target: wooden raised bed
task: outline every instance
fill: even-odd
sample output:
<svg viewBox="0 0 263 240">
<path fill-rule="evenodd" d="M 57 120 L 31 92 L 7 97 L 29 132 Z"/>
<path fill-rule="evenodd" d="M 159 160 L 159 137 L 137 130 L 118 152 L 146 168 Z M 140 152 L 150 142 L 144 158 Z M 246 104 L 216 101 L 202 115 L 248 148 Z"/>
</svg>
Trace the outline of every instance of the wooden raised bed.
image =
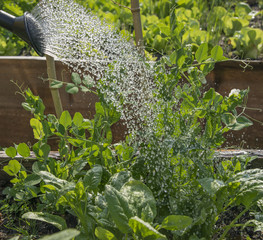
<svg viewBox="0 0 263 240">
<path fill-rule="evenodd" d="M 0 57 L 0 147 L 7 147 L 24 142 L 33 144 L 35 142 L 32 129 L 29 123 L 32 115 L 22 108 L 21 104 L 24 100 L 20 94 L 16 94 L 18 88 L 10 81 L 12 80 L 25 87 L 29 87 L 35 95 L 39 95 L 42 99 L 46 107 L 46 113 L 55 113 L 48 82 L 43 80 L 47 78 L 47 70 L 45 58 L 39 57 Z M 64 110 L 68 110 L 72 115 L 76 112 L 81 112 L 85 118 L 91 119 L 95 113 L 95 104 L 98 100 L 97 95 L 90 93 L 80 93 L 73 95 L 66 93 L 64 89 L 60 89 L 60 93 L 63 107 Z M 70 82 L 71 76 L 67 67 L 60 62 L 56 62 L 57 79 Z M 113 133 L 113 141 L 117 142 L 125 138 L 125 128 L 121 123 L 117 123 L 112 127 Z"/>
<path fill-rule="evenodd" d="M 229 61 L 216 63 L 214 70 L 206 77 L 210 86 L 215 88 L 216 91 L 225 96 L 226 95 L 228 96 L 232 89 L 250 89 L 248 97 L 247 108 L 245 112 L 247 114 L 261 123 L 254 121 L 252 126 L 240 131 L 231 131 L 231 133 L 226 134 L 227 143 L 226 143 L 225 147 L 229 147 L 233 145 L 237 148 L 254 149 L 263 149 L 263 79 L 263 61 L 256 60 L 252 61 Z M 244 68 L 247 64 L 247 66 L 244 70 Z"/>
</svg>

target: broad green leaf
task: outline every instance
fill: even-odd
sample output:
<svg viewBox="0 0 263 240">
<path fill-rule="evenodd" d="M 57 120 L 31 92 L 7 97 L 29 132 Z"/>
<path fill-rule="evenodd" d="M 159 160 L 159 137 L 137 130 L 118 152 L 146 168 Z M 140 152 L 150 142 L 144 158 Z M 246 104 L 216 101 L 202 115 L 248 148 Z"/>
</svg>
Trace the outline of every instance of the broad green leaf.
<svg viewBox="0 0 263 240">
<path fill-rule="evenodd" d="M 237 203 L 239 204 L 241 203 L 247 207 L 254 203 L 263 197 L 263 170 L 261 169 L 251 169 L 240 172 L 233 176 L 234 181 L 230 183 L 233 184 L 238 183 L 240 187 L 239 188 L 237 196 Z"/>
<path fill-rule="evenodd" d="M 203 101 L 206 102 L 212 101 L 214 99 L 215 95 L 215 90 L 212 88 L 211 88 L 206 92 L 204 94 Z"/>
<path fill-rule="evenodd" d="M 226 113 L 222 115 L 221 118 L 223 122 L 226 126 L 234 124 L 236 121 L 236 119 L 234 115 L 230 113 Z"/>
<path fill-rule="evenodd" d="M 95 230 L 95 234 L 98 239 L 101 240 L 117 240 L 117 239 L 114 235 L 114 234 L 107 230 L 103 228 L 99 227 L 98 226 Z"/>
<path fill-rule="evenodd" d="M 143 219 L 152 222 L 156 215 L 157 214 L 156 209 L 156 202 L 154 197 L 150 189 L 144 184 L 141 181 L 137 180 L 133 180 L 128 182 L 123 185 L 120 191 L 122 195 L 126 197 L 130 206 L 136 214 L 138 217 L 142 218 L 142 215 L 146 216 L 150 215 L 146 212 L 143 214 L 143 211 L 148 211 L 147 210 L 147 205 L 150 206 L 152 213 L 153 214 L 152 219 Z"/>
<path fill-rule="evenodd" d="M 241 17 L 246 17 L 252 10 L 248 4 L 243 2 L 240 2 L 239 4 L 238 2 L 235 8 L 235 13 L 237 16 L 243 18 Z"/>
<path fill-rule="evenodd" d="M 101 165 L 94 165 L 92 169 L 88 170 L 88 171 L 83 180 L 83 182 L 85 187 L 88 187 L 89 190 L 96 190 L 99 185 L 101 181 L 103 169 L 102 169 Z"/>
<path fill-rule="evenodd" d="M 10 148 L 6 148 L 5 151 L 6 155 L 12 158 L 14 158 L 17 154 L 17 152 L 15 148 L 13 147 L 8 147 Z"/>
<path fill-rule="evenodd" d="M 93 87 L 95 83 L 91 76 L 89 75 L 85 75 L 82 81 L 83 84 L 88 88 L 89 88 Z"/>
<path fill-rule="evenodd" d="M 57 187 L 61 188 L 66 185 L 67 185 L 68 182 L 65 180 L 57 178 L 56 176 L 49 172 L 45 171 L 39 171 L 38 173 L 42 178 L 46 184 L 51 184 Z"/>
<path fill-rule="evenodd" d="M 183 230 L 191 225 L 193 221 L 194 220 L 190 217 L 182 215 L 171 215 L 167 217 L 163 220 L 163 221 L 160 227 L 161 228 L 162 228 L 173 231 L 179 231 Z"/>
<path fill-rule="evenodd" d="M 122 233 L 127 233 L 131 232 L 131 230 L 129 226 L 129 219 L 133 216 L 132 211 L 129 206 L 128 201 L 124 196 L 122 196 L 120 192 L 111 186 L 110 185 L 106 185 L 105 190 L 105 198 L 108 205 L 108 209 L 111 216 L 113 220 L 119 229 Z"/>
<path fill-rule="evenodd" d="M 77 85 L 79 85 L 81 83 L 81 79 L 78 73 L 72 73 L 71 78 L 74 84 L 75 83 Z"/>
<path fill-rule="evenodd" d="M 95 104 L 96 114 L 101 114 L 99 115 L 105 116 L 105 112 L 103 107 L 101 103 L 100 102 L 96 102 Z"/>
<path fill-rule="evenodd" d="M 51 82 L 50 86 L 51 84 L 51 88 L 56 89 L 58 89 L 62 87 L 63 86 L 63 82 L 58 80 L 55 80 L 51 81 Z"/>
<path fill-rule="evenodd" d="M 222 59 L 226 59 L 223 55 L 223 49 L 219 46 L 215 46 L 211 51 L 211 56 L 214 60 L 219 61 L 224 60 Z"/>
<path fill-rule="evenodd" d="M 60 232 L 44 237 L 39 239 L 40 240 L 63 240 L 61 239 L 66 240 L 72 240 L 72 239 L 80 234 L 80 231 L 79 231 L 75 229 L 67 229 L 65 230 L 64 230 Z"/>
<path fill-rule="evenodd" d="M 63 125 L 66 130 L 71 124 L 72 122 L 72 119 L 70 113 L 67 111 L 63 111 L 63 112 L 60 117 L 59 122 L 62 126 Z"/>
<path fill-rule="evenodd" d="M 127 182 L 128 182 L 128 179 L 129 181 L 131 177 L 131 173 L 127 171 L 123 171 L 118 173 L 117 173 L 112 176 L 109 181 L 109 184 L 119 191 L 120 191 L 121 187 Z"/>
<path fill-rule="evenodd" d="M 10 160 L 7 166 L 4 166 L 3 170 L 9 175 L 12 176 L 14 176 L 20 171 L 21 167 L 20 163 L 16 160 Z"/>
<path fill-rule="evenodd" d="M 80 127 L 84 120 L 84 119 L 81 113 L 77 112 L 76 112 L 73 118 L 73 123 L 78 127 Z"/>
<path fill-rule="evenodd" d="M 23 213 L 22 218 L 29 219 L 37 220 L 45 222 L 51 224 L 56 227 L 60 230 L 63 230 L 67 228 L 67 226 L 66 221 L 61 217 L 56 215 L 48 214 L 50 213 L 36 212 L 28 212 L 24 214 Z"/>
<path fill-rule="evenodd" d="M 33 174 L 28 175 L 24 182 L 25 186 L 32 186 L 36 185 L 40 183 L 42 179 L 41 178 L 39 175 L 33 173 Z"/>
<path fill-rule="evenodd" d="M 231 124 L 226 126 L 232 130 L 238 131 L 246 127 L 252 126 L 253 124 L 253 122 L 249 120 L 249 119 L 244 116 L 240 116 L 234 120 L 236 121 Z"/>
<path fill-rule="evenodd" d="M 28 146 L 26 146 L 28 145 L 24 143 L 20 143 L 17 148 L 17 152 L 23 157 L 29 157 L 30 155 L 30 150 Z"/>
<path fill-rule="evenodd" d="M 203 188 L 209 195 L 214 196 L 217 192 L 218 191 L 225 186 L 225 183 L 217 179 L 209 178 L 202 178 L 204 179 L 199 179 L 198 181 L 201 185 Z"/>
<path fill-rule="evenodd" d="M 261 221 L 255 220 L 257 219 L 253 219 L 248 221 L 247 221 L 244 226 L 244 229 L 247 225 L 250 226 L 251 226 L 252 223 L 254 226 L 254 232 L 258 231 L 263 232 L 263 222 Z"/>
<path fill-rule="evenodd" d="M 80 85 L 79 87 L 82 92 L 86 93 L 92 91 L 90 89 L 84 86 Z"/>
<path fill-rule="evenodd" d="M 178 51 L 173 51 L 171 55 L 170 53 L 170 60 L 171 64 L 176 64 L 177 52 Z"/>
<path fill-rule="evenodd" d="M 19 240 L 20 236 L 15 236 L 15 237 L 8 239 L 11 240 Z"/>
<path fill-rule="evenodd" d="M 195 56 L 196 60 L 200 63 L 207 59 L 208 55 L 208 43 L 202 43 L 197 50 Z"/>
<path fill-rule="evenodd" d="M 137 236 L 141 236 L 143 238 L 141 239 L 158 240 L 167 240 L 166 236 L 162 234 L 152 227 L 149 223 L 145 222 L 141 219 L 136 216 L 134 217 L 132 217 L 129 221 L 129 225 Z"/>
<path fill-rule="evenodd" d="M 75 94 L 78 93 L 79 89 L 75 84 L 69 83 L 67 84 L 65 89 L 67 93 L 71 94 Z"/>
<path fill-rule="evenodd" d="M 34 137 L 35 139 L 39 140 L 45 136 L 44 129 L 43 131 L 43 127 L 42 123 L 37 119 L 33 118 L 30 120 L 30 124 L 33 129 Z"/>
</svg>

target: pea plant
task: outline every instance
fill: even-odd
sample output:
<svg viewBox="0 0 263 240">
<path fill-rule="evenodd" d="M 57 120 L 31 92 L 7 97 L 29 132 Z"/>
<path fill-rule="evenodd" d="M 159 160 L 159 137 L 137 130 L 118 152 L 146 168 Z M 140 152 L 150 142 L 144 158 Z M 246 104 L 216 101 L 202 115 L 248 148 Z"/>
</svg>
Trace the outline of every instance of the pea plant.
<svg viewBox="0 0 263 240">
<path fill-rule="evenodd" d="M 97 91 L 100 101 L 96 103 L 96 113 L 93 119 L 85 119 L 82 114 L 77 112 L 72 116 L 65 110 L 59 119 L 51 114 L 45 115 L 45 107 L 41 99 L 29 90 L 20 90 L 26 101 L 21 105 L 34 116 L 30 121 L 36 142 L 31 148 L 24 143 L 4 149 L 6 153 L 11 159 L 3 170 L 12 177 L 12 187 L 8 187 L 4 190 L 5 198 L 1 208 L 3 212 L 18 214 L 30 228 L 37 220 L 54 226 L 60 231 L 42 239 L 121 239 L 192 239 L 224 239 L 232 228 L 251 226 L 258 230 L 262 230 L 262 207 L 263 171 L 259 169 L 250 170 L 246 168 L 250 158 L 234 158 L 230 160 L 219 160 L 214 153 L 225 142 L 224 133 L 228 131 L 236 131 L 253 124 L 245 113 L 248 90 L 234 90 L 227 96 L 222 96 L 207 85 L 205 77 L 213 68 L 215 62 L 225 60 L 222 49 L 218 45 L 209 52 L 207 43 L 203 43 L 194 54 L 185 47 L 156 62 L 154 80 L 156 87 L 153 98 L 157 99 L 154 106 L 159 112 L 152 129 L 143 133 L 143 141 L 134 142 L 130 135 L 122 142 L 113 144 L 111 126 L 119 120 L 121 116 L 112 103 L 104 101 L 103 95 Z M 66 89 L 71 93 L 88 90 L 87 77 L 82 78 L 74 72 L 71 85 L 66 85 Z M 242 210 L 227 224 L 220 226 L 220 218 L 234 207 L 238 207 Z M 30 151 L 34 153 L 36 160 L 30 169 L 26 169 L 20 161 L 14 159 L 18 153 L 24 160 L 31 158 Z M 51 147 L 49 143 L 51 139 L 56 139 L 59 157 L 55 158 L 50 155 Z M 240 222 L 241 217 L 247 213 L 253 213 L 255 217 L 245 222 Z M 52 87 L 60 88 L 65 84 L 57 82 Z M 26 239 L 24 233 L 21 239 Z M 72 226 L 73 219 L 76 223 Z"/>
</svg>

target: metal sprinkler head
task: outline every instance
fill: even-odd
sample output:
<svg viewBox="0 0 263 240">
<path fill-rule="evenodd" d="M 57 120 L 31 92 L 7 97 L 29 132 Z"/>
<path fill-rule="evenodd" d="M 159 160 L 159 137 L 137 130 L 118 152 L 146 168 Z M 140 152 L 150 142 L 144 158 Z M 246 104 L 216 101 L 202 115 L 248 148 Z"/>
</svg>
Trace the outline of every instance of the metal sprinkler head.
<svg viewBox="0 0 263 240">
<path fill-rule="evenodd" d="M 32 15 L 26 12 L 25 12 L 23 16 L 17 17 L 16 17 L 5 12 L 1 10 L 0 11 L 0 26 L 12 32 L 18 36 L 34 48 L 38 55 L 42 56 L 44 55 L 45 45 L 42 29 L 38 22 L 36 21 Z"/>
</svg>

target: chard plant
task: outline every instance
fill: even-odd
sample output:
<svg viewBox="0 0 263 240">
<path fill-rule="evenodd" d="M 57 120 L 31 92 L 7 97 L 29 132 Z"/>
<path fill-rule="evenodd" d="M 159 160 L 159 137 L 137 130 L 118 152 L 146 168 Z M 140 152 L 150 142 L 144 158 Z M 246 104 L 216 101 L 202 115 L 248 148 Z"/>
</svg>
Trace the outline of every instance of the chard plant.
<svg viewBox="0 0 263 240">
<path fill-rule="evenodd" d="M 111 126 L 119 120 L 121 115 L 110 102 L 105 101 L 103 93 L 97 91 L 100 101 L 96 103 L 96 113 L 93 119 L 85 119 L 81 113 L 75 113 L 73 117 L 65 110 L 59 119 L 51 114 L 45 115 L 45 107 L 41 99 L 29 90 L 20 90 L 26 101 L 21 105 L 33 115 L 30 121 L 36 142 L 31 148 L 24 143 L 4 149 L 6 153 L 11 159 L 3 170 L 12 177 L 12 187 L 7 187 L 3 192 L 6 197 L 1 208 L 2 212 L 18 214 L 29 226 L 35 221 L 41 221 L 53 225 L 59 232 L 41 239 L 58 239 L 62 237 L 66 239 L 156 239 L 225 239 L 231 228 L 253 226 L 257 230 L 262 230 L 262 207 L 263 171 L 259 169 L 247 170 L 246 167 L 251 158 L 234 158 L 230 160 L 219 160 L 214 153 L 225 141 L 224 132 L 239 130 L 252 124 L 245 112 L 248 90 L 234 90 L 227 96 L 223 96 L 207 86 L 205 77 L 213 68 L 215 62 L 225 60 L 222 49 L 218 45 L 209 52 L 208 43 L 203 43 L 194 54 L 186 48 L 174 51 L 169 56 L 156 63 L 154 79 L 156 88 L 152 96 L 157 100 L 152 107 L 159 113 L 150 131 L 142 129 L 140 141 L 136 141 L 129 135 L 123 142 L 112 144 Z M 66 90 L 71 94 L 81 91 L 95 91 L 87 77 L 82 77 L 74 73 L 70 84 L 66 83 Z M 231 220 L 230 224 L 221 227 L 219 218 L 234 207 L 240 207 L 241 211 Z M 30 150 L 34 153 L 36 160 L 30 169 L 26 169 L 21 162 L 14 159 L 17 154 L 26 160 L 31 157 Z M 49 142 L 52 138 L 57 140 L 58 158 L 52 157 Z M 239 223 L 240 218 L 247 212 L 254 213 L 254 218 L 245 223 Z M 63 86 L 63 82 L 55 82 L 52 87 L 59 88 Z M 77 222 L 72 228 L 73 218 Z M 30 232 L 31 237 L 39 237 Z"/>
</svg>

